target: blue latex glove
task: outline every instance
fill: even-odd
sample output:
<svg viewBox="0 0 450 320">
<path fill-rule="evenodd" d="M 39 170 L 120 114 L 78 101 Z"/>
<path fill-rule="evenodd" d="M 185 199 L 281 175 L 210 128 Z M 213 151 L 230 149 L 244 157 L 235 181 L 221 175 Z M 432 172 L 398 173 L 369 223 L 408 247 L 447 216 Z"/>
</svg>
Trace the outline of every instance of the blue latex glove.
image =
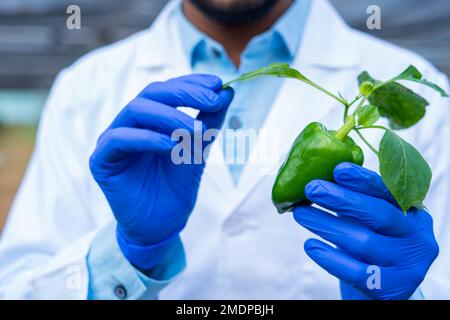
<svg viewBox="0 0 450 320">
<path fill-rule="evenodd" d="M 90 160 L 91 172 L 105 195 L 118 223 L 117 238 L 120 248 L 129 261 L 141 270 L 149 270 L 159 263 L 175 241 L 179 241 L 179 233 L 183 229 L 194 206 L 205 163 L 193 164 L 173 164 L 170 151 L 177 142 L 170 139 L 174 129 L 187 129 L 192 135 L 199 134 L 206 129 L 220 129 L 234 93 L 231 89 L 222 90 L 222 83 L 219 78 L 209 75 L 190 75 L 163 82 L 151 83 L 119 113 L 110 126 L 100 137 Z M 175 108 L 179 106 L 186 106 L 201 110 L 196 120 Z"/>
<path fill-rule="evenodd" d="M 315 207 L 306 205 L 298 206 L 294 211 L 294 217 L 297 222 L 314 233 L 337 246 L 336 248 L 316 239 L 308 239 L 304 245 L 306 253 L 319 265 L 331 274 L 341 280 L 341 292 L 344 299 L 409 299 L 423 280 L 430 266 L 437 256 L 439 249 L 433 233 L 432 218 L 425 210 L 413 209 L 405 216 L 385 186 L 380 176 L 373 172 L 353 164 L 344 163 L 337 166 L 334 171 L 335 183 L 318 180 L 310 182 L 305 189 L 306 195 L 310 201 L 337 214 L 337 217 Z M 380 282 L 376 281 L 378 274 Z M 378 266 L 379 273 L 375 270 Z"/>
</svg>

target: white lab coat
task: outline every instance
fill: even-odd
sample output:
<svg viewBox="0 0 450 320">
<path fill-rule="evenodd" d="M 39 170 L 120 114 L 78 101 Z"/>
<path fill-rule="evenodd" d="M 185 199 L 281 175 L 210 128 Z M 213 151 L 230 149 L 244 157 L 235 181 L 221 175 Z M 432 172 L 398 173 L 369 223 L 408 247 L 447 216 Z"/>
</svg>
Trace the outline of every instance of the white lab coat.
<svg viewBox="0 0 450 320">
<path fill-rule="evenodd" d="M 26 299 L 86 299 L 88 284 L 86 257 L 91 240 L 98 230 L 113 219 L 109 206 L 90 174 L 88 160 L 99 136 L 122 108 L 148 83 L 191 73 L 187 58 L 183 54 L 177 29 L 169 17 L 178 1 L 173 1 L 165 8 L 152 27 L 122 41 L 89 54 L 61 73 L 56 80 L 42 117 L 35 151 L 2 235 L 0 246 L 0 297 Z M 215 163 L 207 166 L 201 185 L 197 203 L 182 237 L 187 257 L 187 269 L 160 293 L 160 298 L 196 298 L 340 299 L 338 280 L 317 266 L 304 254 L 303 242 L 313 235 L 294 222 L 291 214 L 278 215 L 271 203 L 270 196 L 274 175 L 263 174 L 258 165 L 247 165 L 238 184 L 234 186 L 226 164 Z M 301 45 L 294 63 L 302 72 L 333 92 L 340 92 L 351 99 L 357 92 L 356 76 L 364 69 L 381 79 L 388 79 L 412 63 L 425 72 L 425 76 L 450 91 L 447 78 L 419 56 L 349 28 L 326 0 L 314 0 Z M 450 152 L 448 141 L 450 136 L 449 101 L 422 87 L 417 90 L 431 102 L 426 117 L 415 127 L 401 132 L 402 136 L 415 145 L 430 163 L 434 177 L 426 203 L 434 218 L 434 226 L 441 252 L 420 288 L 425 298 L 450 298 L 450 214 L 449 210 Z M 287 80 L 283 85 L 262 128 L 278 130 L 280 135 L 279 152 L 271 155 L 279 163 L 297 135 L 309 121 L 321 121 L 331 128 L 337 128 L 341 121 L 341 107 L 328 97 L 297 81 Z M 377 160 L 369 150 L 365 149 L 367 167 L 377 170 Z M 369 139 L 376 142 L 381 133 L 369 133 Z"/>
</svg>

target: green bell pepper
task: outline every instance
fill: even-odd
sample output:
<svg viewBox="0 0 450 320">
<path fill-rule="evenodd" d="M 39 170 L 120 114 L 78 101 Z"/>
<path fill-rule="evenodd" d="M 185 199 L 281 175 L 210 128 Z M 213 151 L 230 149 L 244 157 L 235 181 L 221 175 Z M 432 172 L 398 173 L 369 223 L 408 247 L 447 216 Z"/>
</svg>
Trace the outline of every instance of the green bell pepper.
<svg viewBox="0 0 450 320">
<path fill-rule="evenodd" d="M 362 149 L 349 137 L 345 135 L 340 140 L 336 135 L 336 131 L 330 131 L 323 125 L 317 122 L 313 122 L 306 126 L 293 143 L 287 158 L 281 167 L 276 178 L 272 191 L 272 200 L 279 213 L 290 211 L 297 205 L 306 201 L 304 191 L 305 187 L 311 180 L 318 179 L 333 181 L 333 171 L 336 165 L 343 162 L 352 162 L 359 165 L 363 164 L 364 157 Z"/>
</svg>

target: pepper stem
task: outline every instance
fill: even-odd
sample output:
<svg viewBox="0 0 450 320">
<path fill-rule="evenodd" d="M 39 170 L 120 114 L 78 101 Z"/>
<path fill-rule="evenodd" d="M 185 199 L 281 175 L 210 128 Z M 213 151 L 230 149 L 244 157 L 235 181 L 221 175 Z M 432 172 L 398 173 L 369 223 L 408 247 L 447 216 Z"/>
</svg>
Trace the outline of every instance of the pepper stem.
<svg viewBox="0 0 450 320">
<path fill-rule="evenodd" d="M 300 78 L 297 78 L 301 81 L 317 89 L 331 97 L 345 106 L 349 105 L 348 104 L 348 103 L 345 99 L 338 97 L 322 87 L 310 80 L 304 77 Z"/>
<path fill-rule="evenodd" d="M 346 117 L 346 120 L 343 126 L 335 133 L 335 137 L 340 140 L 343 142 L 351 130 L 355 127 L 356 123 L 355 117 L 351 115 L 350 115 Z"/>
</svg>

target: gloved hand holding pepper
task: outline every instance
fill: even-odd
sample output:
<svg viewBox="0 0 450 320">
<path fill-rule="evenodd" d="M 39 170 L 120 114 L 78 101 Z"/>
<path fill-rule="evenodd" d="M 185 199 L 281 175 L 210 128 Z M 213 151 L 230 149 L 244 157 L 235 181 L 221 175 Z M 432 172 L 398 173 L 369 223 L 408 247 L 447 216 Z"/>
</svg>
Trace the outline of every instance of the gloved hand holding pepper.
<svg viewBox="0 0 450 320">
<path fill-rule="evenodd" d="M 398 81 L 411 81 L 435 90 L 443 97 L 449 96 L 441 87 L 425 79 L 420 71 L 412 65 L 393 78 L 384 81 L 376 80 L 365 70 L 358 76 L 359 94 L 352 100 L 345 99 L 341 94 L 335 95 L 285 63 L 273 63 L 268 66 L 246 73 L 223 85 L 227 87 L 236 82 L 271 76 L 295 79 L 315 88 L 343 105 L 343 125 L 336 131 L 328 130 L 321 123 L 315 122 L 308 124 L 294 142 L 285 161 L 279 170 L 272 189 L 272 200 L 278 212 L 282 213 L 294 210 L 295 219 L 303 226 L 336 245 L 336 249 L 318 240 L 310 239 L 305 244 L 306 253 L 323 268 L 343 281 L 342 290 L 343 297 L 352 299 L 363 298 L 408 299 L 424 278 L 430 266 L 439 253 L 433 232 L 431 216 L 423 209 L 423 202 L 429 189 L 432 177 L 432 170 L 420 153 L 393 130 L 409 128 L 417 123 L 425 114 L 425 109 L 428 103 L 424 98 L 403 85 Z M 348 135 L 353 130 L 378 158 L 382 177 L 359 166 L 363 164 L 364 156 L 362 150 Z M 383 130 L 384 134 L 377 149 L 366 139 L 361 131 L 366 129 Z M 381 285 L 368 285 L 368 272 L 380 271 Z M 381 117 L 388 118 L 390 128 L 375 124 Z M 337 217 L 310 205 L 311 202 L 337 213 Z"/>
<path fill-rule="evenodd" d="M 399 207 L 381 179 L 377 174 L 354 164 L 342 163 L 334 169 L 334 179 L 336 183 L 320 180 L 315 180 L 306 185 L 305 194 L 310 201 L 337 214 L 337 217 L 318 208 L 307 205 L 300 205 L 294 209 L 294 218 L 298 223 L 319 236 L 337 246 L 336 248 L 316 239 L 308 239 L 304 245 L 307 254 L 324 269 L 341 280 L 341 290 L 343 299 L 409 299 L 421 283 L 439 251 L 433 232 L 432 219 L 429 213 L 424 210 L 411 209 L 406 216 Z M 371 278 L 371 275 L 380 279 Z"/>
<path fill-rule="evenodd" d="M 171 158 L 171 150 L 176 142 L 171 140 L 171 133 L 176 129 L 185 129 L 192 133 L 196 130 L 217 129 L 221 127 L 226 111 L 233 97 L 232 89 L 222 90 L 222 81 L 215 76 L 203 75 L 191 75 L 149 85 L 123 109 L 110 126 L 99 138 L 97 146 L 90 159 L 90 166 L 93 175 L 106 197 L 118 223 L 117 238 L 120 248 L 129 261 L 141 270 L 148 270 L 157 265 L 174 242 L 179 241 L 178 234 L 183 229 L 194 206 L 205 163 L 202 158 L 200 163 L 174 165 Z M 179 105 L 200 109 L 199 116 L 195 119 L 176 109 Z M 207 142 L 201 147 L 206 148 Z"/>
</svg>

